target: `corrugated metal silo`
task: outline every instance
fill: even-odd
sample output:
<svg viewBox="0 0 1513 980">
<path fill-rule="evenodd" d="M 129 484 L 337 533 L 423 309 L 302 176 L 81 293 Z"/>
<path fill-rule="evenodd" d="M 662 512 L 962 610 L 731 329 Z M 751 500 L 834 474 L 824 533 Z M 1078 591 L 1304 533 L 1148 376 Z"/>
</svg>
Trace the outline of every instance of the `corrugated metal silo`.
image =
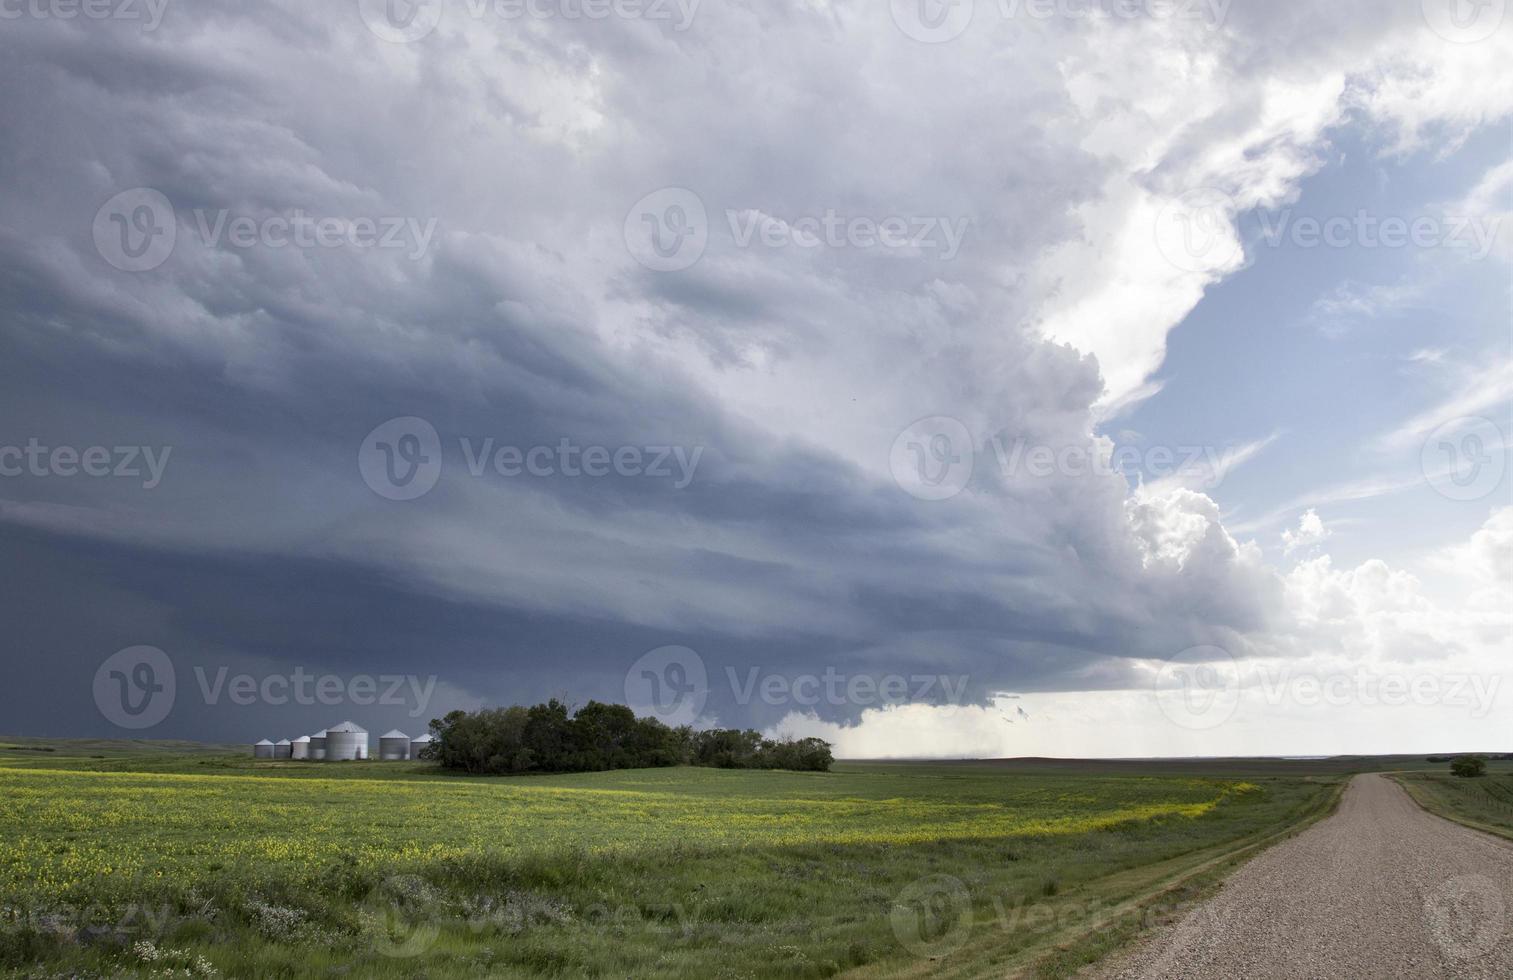
<svg viewBox="0 0 1513 980">
<path fill-rule="evenodd" d="M 291 758 L 295 760 L 306 760 L 310 758 L 309 752 L 311 739 L 310 736 L 300 736 L 292 741 L 291 746 Z"/>
<path fill-rule="evenodd" d="M 367 758 L 367 748 L 368 734 L 364 729 L 349 721 L 327 728 L 326 758 L 331 761 L 349 761 Z"/>
<path fill-rule="evenodd" d="M 434 743 L 434 738 L 430 733 L 426 733 L 411 740 L 409 758 L 413 759 L 417 759 L 421 758 L 420 752 Z"/>
<path fill-rule="evenodd" d="M 381 736 L 379 740 L 380 760 L 405 760 L 409 758 L 410 744 L 409 736 L 398 730 L 393 730 Z"/>
<path fill-rule="evenodd" d="M 274 745 L 274 759 L 290 759 L 292 756 L 292 743 L 287 739 L 282 739 Z"/>
<path fill-rule="evenodd" d="M 267 739 L 262 739 L 253 745 L 253 758 L 270 759 L 274 757 L 274 743 Z"/>
<path fill-rule="evenodd" d="M 327 730 L 321 730 L 310 737 L 310 744 L 309 757 L 313 760 L 325 760 L 327 756 Z"/>
</svg>

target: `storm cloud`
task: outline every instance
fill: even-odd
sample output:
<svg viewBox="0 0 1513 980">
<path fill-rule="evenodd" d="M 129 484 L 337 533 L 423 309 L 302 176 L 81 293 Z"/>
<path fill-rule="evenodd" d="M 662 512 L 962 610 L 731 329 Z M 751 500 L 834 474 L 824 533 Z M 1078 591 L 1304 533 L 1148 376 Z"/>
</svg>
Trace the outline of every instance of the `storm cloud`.
<svg viewBox="0 0 1513 980">
<path fill-rule="evenodd" d="M 1127 408 L 1156 395 L 1168 335 L 1247 253 L 1184 268 L 1159 254 L 1159 214 L 1196 188 L 1218 188 L 1239 213 L 1292 200 L 1335 126 L 1365 118 L 1385 158 L 1427 138 L 1450 146 L 1513 105 L 1505 85 L 1447 99 L 1458 77 L 1507 53 L 1501 42 L 1448 51 L 1412 4 L 1233 5 L 1222 24 L 1179 18 L 1011 18 L 987 3 L 959 39 L 923 44 L 882 3 L 705 1 L 688 17 L 499 16 L 489 4 L 445 3 L 423 37 L 393 41 L 369 3 L 170 3 L 159 23 L 25 16 L 0 26 L 0 291 L 0 445 L 170 451 L 158 482 L 61 472 L 55 457 L 0 481 L 9 684 L 4 729 L 53 734 L 113 734 L 91 695 L 97 667 L 116 650 L 141 644 L 166 650 L 178 673 L 178 706 L 150 735 L 242 740 L 336 722 L 326 707 L 204 704 L 194 670 L 436 676 L 440 685 L 418 722 L 408 705 L 369 709 L 364 724 L 416 728 L 450 706 L 624 697 L 627 673 L 645 652 L 671 644 L 696 650 L 712 679 L 704 718 L 770 727 L 797 713 L 831 725 L 856 724 L 875 701 L 743 697 L 726 678 L 840 675 L 960 678 L 955 700 L 986 710 L 1002 692 L 1125 690 L 1144 685 L 1143 665 L 1207 643 L 1244 655 L 1311 656 L 1347 641 L 1301 612 L 1332 571 L 1311 565 L 1312 587 L 1230 531 L 1210 489 L 1062 462 L 1044 474 L 1005 466 L 993 440 L 1109 457 Z M 910 426 L 941 417 L 961 424 L 973 468 L 958 494 L 927 500 L 899 469 L 946 463 Z M 436 482 L 411 500 L 362 465 L 417 469 L 422 459 Z M 1477 657 L 1499 643 L 1455 620 L 1429 640 Z M 667 235 L 677 250 L 648 261 L 642 234 Z M 1246 430 L 1233 445 L 1269 445 L 1270 431 Z"/>
</svg>

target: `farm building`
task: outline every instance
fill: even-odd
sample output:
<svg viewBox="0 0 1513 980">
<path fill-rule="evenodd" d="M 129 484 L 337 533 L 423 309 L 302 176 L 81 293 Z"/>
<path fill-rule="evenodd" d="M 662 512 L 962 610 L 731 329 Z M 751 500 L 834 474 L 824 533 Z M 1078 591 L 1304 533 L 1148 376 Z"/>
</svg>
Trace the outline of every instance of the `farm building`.
<svg viewBox="0 0 1513 980">
<path fill-rule="evenodd" d="M 410 758 L 410 750 L 411 740 L 404 732 L 397 730 L 392 730 L 379 737 L 379 759 L 384 760 L 405 760 Z"/>
<path fill-rule="evenodd" d="M 328 761 L 353 761 L 368 758 L 368 732 L 351 721 L 345 721 L 340 724 L 327 729 L 327 742 L 326 757 Z"/>
<path fill-rule="evenodd" d="M 370 743 L 368 731 L 349 720 L 311 735 L 274 742 L 264 738 L 252 746 L 254 758 L 307 761 L 356 761 L 370 759 Z M 399 761 L 419 758 L 419 753 L 433 742 L 432 735 L 425 734 L 413 739 L 400 730 L 391 730 L 378 738 L 378 758 L 387 761 Z"/>
</svg>

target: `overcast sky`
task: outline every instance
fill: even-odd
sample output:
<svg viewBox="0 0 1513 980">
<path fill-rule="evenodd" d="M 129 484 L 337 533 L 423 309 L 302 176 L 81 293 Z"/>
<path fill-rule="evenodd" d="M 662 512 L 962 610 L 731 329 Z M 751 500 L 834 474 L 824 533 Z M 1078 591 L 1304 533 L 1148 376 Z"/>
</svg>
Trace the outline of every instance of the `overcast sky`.
<svg viewBox="0 0 1513 980">
<path fill-rule="evenodd" d="M 112 0 L 85 12 L 63 1 L 0 2 L 0 606 L 9 679 L 0 689 L 0 732 L 274 740 L 350 719 L 414 734 L 450 707 L 604 698 L 678 720 L 827 736 L 842 756 L 1297 754 L 1513 747 L 1513 480 L 1510 476 L 1513 32 L 1500 0 L 1089 2 L 1078 0 L 542 0 L 511 2 Z"/>
</svg>

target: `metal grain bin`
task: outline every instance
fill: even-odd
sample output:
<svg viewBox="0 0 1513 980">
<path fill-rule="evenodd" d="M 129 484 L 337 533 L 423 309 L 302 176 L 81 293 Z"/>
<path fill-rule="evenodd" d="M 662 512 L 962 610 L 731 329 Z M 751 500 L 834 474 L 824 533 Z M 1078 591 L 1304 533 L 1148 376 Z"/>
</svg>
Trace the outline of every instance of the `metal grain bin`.
<svg viewBox="0 0 1513 980">
<path fill-rule="evenodd" d="M 295 760 L 307 760 L 311 757 L 309 753 L 311 740 L 310 736 L 301 736 L 292 741 L 291 746 L 291 758 Z"/>
<path fill-rule="evenodd" d="M 274 743 L 267 739 L 263 739 L 253 745 L 253 754 L 254 758 L 265 759 L 270 759 L 274 758 Z"/>
<path fill-rule="evenodd" d="M 322 730 L 309 737 L 310 741 L 309 758 L 313 760 L 325 760 L 327 756 L 327 730 Z"/>
<path fill-rule="evenodd" d="M 410 747 L 409 758 L 413 759 L 417 759 L 421 758 L 420 752 L 434 743 L 434 738 L 430 733 L 426 733 L 411 740 Z"/>
<path fill-rule="evenodd" d="M 287 739 L 282 739 L 274 745 L 274 759 L 290 759 L 292 756 L 292 743 Z"/>
<path fill-rule="evenodd" d="M 327 729 L 326 759 L 330 761 L 351 761 L 367 758 L 368 744 L 368 732 L 352 722 L 347 721 Z"/>
<path fill-rule="evenodd" d="M 380 760 L 405 760 L 409 758 L 410 750 L 410 737 L 400 730 L 393 730 L 379 737 L 379 746 Z"/>
</svg>

